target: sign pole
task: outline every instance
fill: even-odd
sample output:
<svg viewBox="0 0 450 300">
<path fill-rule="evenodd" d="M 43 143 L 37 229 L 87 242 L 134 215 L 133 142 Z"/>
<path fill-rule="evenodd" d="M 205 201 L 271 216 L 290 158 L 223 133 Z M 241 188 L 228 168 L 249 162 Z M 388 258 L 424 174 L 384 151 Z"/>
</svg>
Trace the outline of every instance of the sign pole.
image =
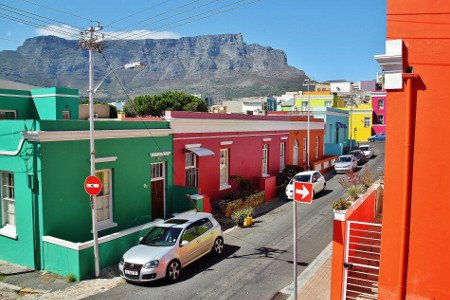
<svg viewBox="0 0 450 300">
<path fill-rule="evenodd" d="M 293 246 L 294 250 L 293 251 L 293 277 L 294 275 L 293 282 L 293 291 L 294 299 L 296 300 L 297 298 L 297 201 L 292 201 L 293 203 L 293 233 L 294 231 Z"/>
</svg>

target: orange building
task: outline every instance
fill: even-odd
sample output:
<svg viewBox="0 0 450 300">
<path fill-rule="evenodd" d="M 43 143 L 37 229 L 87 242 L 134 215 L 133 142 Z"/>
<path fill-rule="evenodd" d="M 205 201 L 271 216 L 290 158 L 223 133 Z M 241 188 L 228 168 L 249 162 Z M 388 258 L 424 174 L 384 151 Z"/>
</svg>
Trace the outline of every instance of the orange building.
<svg viewBox="0 0 450 300">
<path fill-rule="evenodd" d="M 386 112 L 390 122 L 387 127 L 385 185 L 379 282 L 379 299 L 450 299 L 450 185 L 450 162 L 448 158 L 450 142 L 450 98 L 448 89 L 450 78 L 450 0 L 387 0 L 387 37 L 388 41 L 385 55 L 376 56 L 377 61 L 385 71 L 385 83 L 389 105 Z"/>
</svg>

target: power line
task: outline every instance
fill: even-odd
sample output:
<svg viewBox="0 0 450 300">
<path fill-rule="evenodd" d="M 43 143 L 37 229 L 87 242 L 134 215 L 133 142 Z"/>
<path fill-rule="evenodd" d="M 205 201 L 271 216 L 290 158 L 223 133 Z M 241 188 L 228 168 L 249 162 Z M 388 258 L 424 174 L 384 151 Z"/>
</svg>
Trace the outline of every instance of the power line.
<svg viewBox="0 0 450 300">
<path fill-rule="evenodd" d="M 75 17 L 85 20 L 89 22 L 94 23 L 95 21 L 90 19 L 73 13 L 52 7 L 46 6 L 39 3 L 35 3 L 34 1 L 28 0 L 20 0 L 22 1 L 37 6 L 51 10 Z"/>
</svg>

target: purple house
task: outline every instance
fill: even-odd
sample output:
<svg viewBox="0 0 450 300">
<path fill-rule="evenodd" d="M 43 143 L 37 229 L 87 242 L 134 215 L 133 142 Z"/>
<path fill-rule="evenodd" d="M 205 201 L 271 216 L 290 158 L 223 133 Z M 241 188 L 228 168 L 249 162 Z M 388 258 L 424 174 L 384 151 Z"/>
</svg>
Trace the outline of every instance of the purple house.
<svg viewBox="0 0 450 300">
<path fill-rule="evenodd" d="M 378 90 L 380 91 L 375 91 L 371 92 L 373 115 L 372 133 L 375 134 L 381 133 L 385 133 L 386 119 L 386 91 L 384 90 Z"/>
</svg>

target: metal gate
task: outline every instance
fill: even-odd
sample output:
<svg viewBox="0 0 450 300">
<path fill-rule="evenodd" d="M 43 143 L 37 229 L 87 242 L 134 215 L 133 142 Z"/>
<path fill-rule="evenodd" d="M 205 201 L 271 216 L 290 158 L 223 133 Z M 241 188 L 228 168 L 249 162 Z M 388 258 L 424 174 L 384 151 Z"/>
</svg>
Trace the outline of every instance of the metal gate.
<svg viewBox="0 0 450 300">
<path fill-rule="evenodd" d="M 344 269 L 343 292 L 342 299 L 378 299 L 378 283 L 381 241 L 381 224 L 352 221 L 348 221 L 346 228 L 345 255 L 344 260 Z"/>
</svg>

